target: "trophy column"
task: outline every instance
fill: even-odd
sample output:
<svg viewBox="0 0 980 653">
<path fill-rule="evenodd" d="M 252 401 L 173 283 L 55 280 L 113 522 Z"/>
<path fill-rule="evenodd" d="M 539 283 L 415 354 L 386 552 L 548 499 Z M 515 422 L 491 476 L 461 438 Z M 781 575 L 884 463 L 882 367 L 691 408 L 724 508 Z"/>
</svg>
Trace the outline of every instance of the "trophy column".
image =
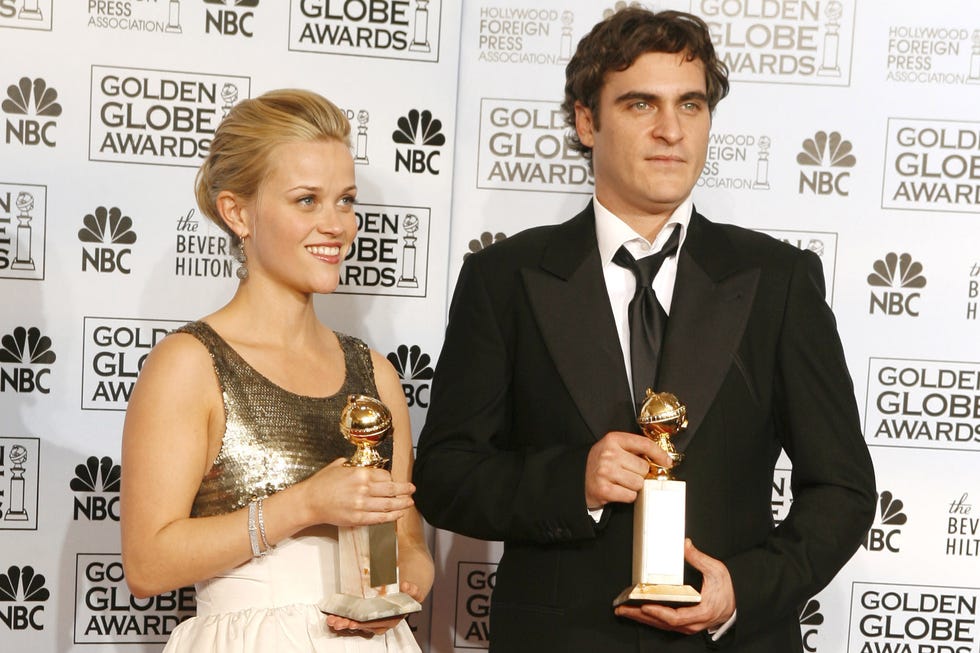
<svg viewBox="0 0 980 653">
<path fill-rule="evenodd" d="M 324 612 L 363 622 L 421 611 L 421 605 L 410 595 L 400 592 L 397 563 L 397 542 L 395 521 L 371 526 L 338 527 L 340 592 L 320 602 L 319 609 Z M 375 448 L 389 435 L 392 426 L 390 413 L 385 405 L 375 398 L 362 395 L 351 395 L 341 413 L 340 429 L 345 438 L 358 448 L 345 465 L 353 467 L 383 467 L 388 461 L 382 458 Z"/>
</svg>

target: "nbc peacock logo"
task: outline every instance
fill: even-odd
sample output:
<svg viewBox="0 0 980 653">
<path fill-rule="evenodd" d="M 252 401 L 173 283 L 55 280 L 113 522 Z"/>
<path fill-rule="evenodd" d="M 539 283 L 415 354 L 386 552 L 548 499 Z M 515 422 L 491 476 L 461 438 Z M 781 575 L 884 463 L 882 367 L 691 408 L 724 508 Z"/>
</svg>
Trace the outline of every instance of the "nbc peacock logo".
<svg viewBox="0 0 980 653">
<path fill-rule="evenodd" d="M 918 302 L 921 297 L 920 290 L 926 287 L 927 279 L 923 274 L 924 266 L 908 253 L 889 252 L 882 258 L 875 261 L 867 278 L 868 283 L 872 288 L 869 311 L 870 315 L 879 312 L 890 316 L 901 315 L 918 317 L 919 313 Z"/>
<path fill-rule="evenodd" d="M 815 653 L 818 649 L 816 645 L 816 641 L 819 637 L 819 628 L 824 622 L 824 615 L 820 612 L 821 608 L 820 602 L 815 599 L 809 599 L 800 614 L 799 620 L 803 642 L 803 649 L 808 653 Z"/>
<path fill-rule="evenodd" d="M 83 226 L 78 232 L 78 238 L 83 243 L 81 271 L 93 270 L 100 273 L 112 273 L 131 274 L 128 259 L 132 252 L 131 248 L 125 246 L 136 242 L 137 236 L 133 229 L 133 220 L 118 208 L 98 206 L 93 213 L 86 214 L 82 220 Z"/>
<path fill-rule="evenodd" d="M 37 327 L 29 327 L 17 326 L 11 333 L 3 335 L 0 339 L 0 392 L 32 393 L 37 392 L 43 394 L 50 393 L 49 379 L 50 367 L 56 360 L 56 355 L 52 348 L 52 340 L 47 336 L 43 335 Z"/>
<path fill-rule="evenodd" d="M 421 408 L 427 408 L 431 383 L 434 373 L 431 363 L 431 357 L 422 351 L 420 346 L 401 344 L 395 352 L 391 352 L 386 356 L 395 369 L 401 381 L 406 400 L 410 407 L 417 406 Z"/>
<path fill-rule="evenodd" d="M 119 518 L 118 504 L 120 487 L 121 467 L 108 456 L 99 457 L 91 456 L 82 464 L 78 464 L 75 469 L 75 475 L 68 484 L 75 493 L 73 520 L 78 521 L 83 518 L 91 521 L 103 521 L 107 519 L 118 522 Z"/>
<path fill-rule="evenodd" d="M 855 167 L 857 160 L 853 153 L 853 144 L 836 131 L 817 131 L 813 137 L 806 138 L 802 143 L 802 148 L 796 158 L 797 163 L 801 166 L 798 191 L 801 195 L 806 191 L 823 196 L 832 195 L 849 196 L 848 184 L 850 177 L 849 169 Z"/>
<path fill-rule="evenodd" d="M 53 148 L 56 144 L 55 136 L 56 118 L 62 114 L 62 108 L 57 99 L 59 94 L 42 78 L 32 79 L 28 77 L 21 77 L 17 84 L 8 85 L 5 97 L 0 105 L 4 113 L 8 115 L 5 131 L 6 144 L 11 144 L 13 139 L 23 145 L 34 146 L 42 145 Z"/>
<path fill-rule="evenodd" d="M 397 122 L 397 128 L 392 135 L 393 142 L 407 147 L 396 147 L 395 172 L 403 171 L 415 174 L 425 174 L 438 175 L 440 171 L 437 164 L 441 153 L 440 147 L 446 144 L 446 138 L 442 131 L 443 127 L 441 120 L 434 118 L 431 111 L 412 109 L 406 115 L 399 118 Z"/>
<path fill-rule="evenodd" d="M 46 581 L 43 575 L 36 572 L 32 566 L 17 567 L 12 565 L 4 572 L 0 572 L 0 621 L 11 631 L 43 630 L 44 603 L 50 598 L 50 591 L 44 586 Z"/>
<path fill-rule="evenodd" d="M 878 552 L 887 550 L 892 553 L 898 553 L 900 549 L 898 538 L 901 532 L 901 527 L 907 523 L 908 518 L 904 511 L 904 503 L 887 490 L 880 493 L 876 518 L 861 546 L 869 551 Z"/>
<path fill-rule="evenodd" d="M 504 241 L 507 237 L 503 232 L 492 233 L 488 231 L 483 231 L 478 238 L 471 239 L 468 244 L 468 251 L 463 255 L 464 260 L 473 254 L 477 253 L 498 242 Z"/>
</svg>

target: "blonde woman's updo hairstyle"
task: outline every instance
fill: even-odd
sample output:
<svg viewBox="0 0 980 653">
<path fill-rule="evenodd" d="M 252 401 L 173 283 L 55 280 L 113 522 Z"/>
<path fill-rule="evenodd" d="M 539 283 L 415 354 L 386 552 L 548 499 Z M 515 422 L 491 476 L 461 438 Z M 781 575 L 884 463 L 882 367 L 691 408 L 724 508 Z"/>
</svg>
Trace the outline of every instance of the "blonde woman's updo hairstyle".
<svg viewBox="0 0 980 653">
<path fill-rule="evenodd" d="M 253 199 L 260 183 L 269 172 L 272 149 L 286 143 L 337 140 L 350 147 L 350 124 L 344 113 L 330 101 L 313 92 L 296 89 L 282 89 L 268 92 L 256 98 L 244 100 L 236 104 L 218 126 L 207 156 L 196 175 L 195 192 L 197 203 L 204 214 L 231 236 L 234 245 L 238 245 L 238 237 L 227 226 L 216 209 L 216 198 L 221 191 L 229 191 L 245 200 Z"/>
</svg>

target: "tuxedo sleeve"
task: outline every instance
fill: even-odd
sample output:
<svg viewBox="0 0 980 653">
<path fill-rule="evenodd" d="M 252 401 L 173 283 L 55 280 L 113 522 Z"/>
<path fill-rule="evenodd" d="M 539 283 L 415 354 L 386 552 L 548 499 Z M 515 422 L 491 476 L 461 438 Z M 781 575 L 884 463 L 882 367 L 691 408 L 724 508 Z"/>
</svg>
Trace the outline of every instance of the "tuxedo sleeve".
<svg viewBox="0 0 980 653">
<path fill-rule="evenodd" d="M 564 442 L 559 434 L 545 441 L 549 444 L 527 445 L 530 441 L 542 442 L 542 438 L 528 438 L 514 430 L 512 384 L 514 348 L 513 328 L 507 315 L 515 309 L 517 277 L 513 275 L 513 287 L 508 287 L 500 270 L 484 270 L 483 256 L 476 254 L 465 260 L 455 289 L 442 351 L 436 369 L 426 421 L 419 438 L 413 477 L 416 504 L 423 516 L 434 526 L 481 539 L 547 543 L 596 537 L 597 525 L 588 514 L 585 503 L 585 465 L 590 445 Z M 491 296 L 486 279 L 493 278 L 495 291 Z"/>
<path fill-rule="evenodd" d="M 833 314 L 824 299 L 824 282 L 819 259 L 810 252 L 802 252 L 794 263 L 777 344 L 773 402 L 774 419 L 781 443 L 792 463 L 792 505 L 787 516 L 762 545 L 725 560 L 735 586 L 738 615 L 736 637 L 763 629 L 774 617 L 799 608 L 830 581 L 857 550 L 872 522 L 877 497 L 871 457 L 862 433 L 853 388 Z"/>
</svg>

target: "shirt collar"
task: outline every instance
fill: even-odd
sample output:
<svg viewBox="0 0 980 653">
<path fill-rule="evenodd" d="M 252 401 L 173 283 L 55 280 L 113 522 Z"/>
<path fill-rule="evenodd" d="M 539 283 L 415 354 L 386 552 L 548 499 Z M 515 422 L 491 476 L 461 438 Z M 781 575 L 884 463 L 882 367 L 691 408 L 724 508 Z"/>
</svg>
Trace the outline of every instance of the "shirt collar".
<svg viewBox="0 0 980 653">
<path fill-rule="evenodd" d="M 683 245 L 693 209 L 693 200 L 690 194 L 685 199 L 670 216 L 664 226 L 656 236 L 652 242 L 639 235 L 623 221 L 602 205 L 593 194 L 593 203 L 597 242 L 603 267 L 611 263 L 612 259 L 619 247 L 628 242 L 633 241 L 648 244 L 650 253 L 659 250 L 663 245 L 669 236 L 671 229 L 667 228 L 671 225 L 679 225 L 680 231 L 678 251 Z"/>
</svg>

